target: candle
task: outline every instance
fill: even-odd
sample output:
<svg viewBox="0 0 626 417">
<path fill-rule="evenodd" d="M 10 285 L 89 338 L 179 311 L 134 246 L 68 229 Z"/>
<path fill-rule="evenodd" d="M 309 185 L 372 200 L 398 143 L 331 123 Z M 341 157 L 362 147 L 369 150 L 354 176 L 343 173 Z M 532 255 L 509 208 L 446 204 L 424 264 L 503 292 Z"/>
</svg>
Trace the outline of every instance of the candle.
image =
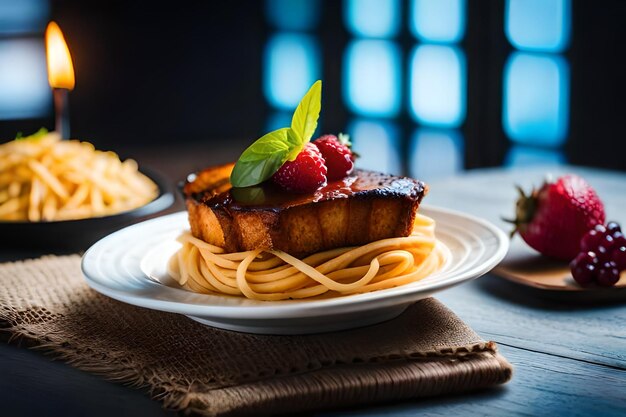
<svg viewBox="0 0 626 417">
<path fill-rule="evenodd" d="M 58 25 L 54 22 L 50 22 L 47 27 L 45 36 L 48 74 L 48 80 L 53 92 L 55 112 L 55 130 L 65 139 L 69 138 L 69 126 L 68 95 L 69 91 L 73 90 L 75 83 L 74 71 L 71 56 L 63 35 Z"/>
</svg>

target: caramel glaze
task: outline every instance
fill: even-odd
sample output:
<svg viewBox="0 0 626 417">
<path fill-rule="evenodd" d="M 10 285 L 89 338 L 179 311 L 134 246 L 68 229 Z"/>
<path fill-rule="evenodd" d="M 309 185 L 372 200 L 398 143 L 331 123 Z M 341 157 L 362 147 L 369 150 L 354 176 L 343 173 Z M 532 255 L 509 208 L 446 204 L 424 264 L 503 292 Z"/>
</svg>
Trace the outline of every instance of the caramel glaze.
<svg viewBox="0 0 626 417">
<path fill-rule="evenodd" d="M 350 198 L 368 199 L 373 198 L 399 198 L 419 203 L 427 191 L 427 186 L 421 181 L 406 177 L 401 177 L 365 170 L 355 170 L 352 174 L 342 179 L 330 182 L 320 188 L 316 192 L 303 194 L 287 192 L 270 181 L 258 186 L 242 188 L 228 188 L 229 184 L 218 184 L 210 191 L 204 190 L 197 193 L 189 193 L 197 202 L 205 205 L 212 209 L 223 209 L 227 211 L 252 211 L 256 210 L 271 211 L 278 211 L 308 204 Z"/>
</svg>

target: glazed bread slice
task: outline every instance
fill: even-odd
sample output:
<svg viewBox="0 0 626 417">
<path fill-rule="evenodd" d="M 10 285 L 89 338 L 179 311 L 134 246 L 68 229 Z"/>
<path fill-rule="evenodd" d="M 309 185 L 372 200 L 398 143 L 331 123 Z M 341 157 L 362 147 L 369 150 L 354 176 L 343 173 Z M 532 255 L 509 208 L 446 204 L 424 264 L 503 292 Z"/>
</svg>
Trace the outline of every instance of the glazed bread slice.
<svg viewBox="0 0 626 417">
<path fill-rule="evenodd" d="M 306 194 L 296 194 L 283 191 L 269 181 L 261 186 L 232 189 L 229 179 L 234 163 L 208 168 L 190 176 L 183 187 L 191 230 L 194 236 L 231 252 L 259 249 L 278 249 L 299 257 L 332 248 L 361 245 L 384 238 L 408 236 L 412 231 L 416 213 L 421 202 L 428 189 L 424 183 L 407 177 L 400 177 L 364 170 L 358 170 L 342 180 L 331 182 L 314 193 Z"/>
</svg>

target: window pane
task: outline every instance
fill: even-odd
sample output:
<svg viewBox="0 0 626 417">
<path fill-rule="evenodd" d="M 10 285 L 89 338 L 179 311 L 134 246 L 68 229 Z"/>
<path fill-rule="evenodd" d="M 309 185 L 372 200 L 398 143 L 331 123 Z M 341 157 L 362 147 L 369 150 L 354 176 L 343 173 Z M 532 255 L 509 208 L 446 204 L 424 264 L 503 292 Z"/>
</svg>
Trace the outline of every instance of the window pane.
<svg viewBox="0 0 626 417">
<path fill-rule="evenodd" d="M 0 0 L 0 34 L 38 33 L 43 31 L 46 26 L 49 13 L 49 5 L 47 0 Z"/>
<path fill-rule="evenodd" d="M 570 36 L 571 4 L 570 0 L 507 0 L 506 7 L 506 13 L 505 32 L 511 44 L 518 49 L 535 51 L 552 52 L 561 52 L 568 46 Z"/>
<path fill-rule="evenodd" d="M 266 125 L 264 132 L 269 132 L 285 127 L 289 127 L 291 124 L 292 113 L 288 112 L 281 111 L 279 112 L 274 112 L 267 118 Z"/>
<path fill-rule="evenodd" d="M 347 48 L 345 54 L 344 77 L 344 98 L 351 110 L 357 114 L 371 116 L 396 116 L 400 106 L 400 52 L 398 46 L 390 41 L 374 40 L 358 40 L 351 43 Z"/>
<path fill-rule="evenodd" d="M 452 43 L 460 41 L 464 37 L 466 19 L 465 10 L 466 0 L 411 0 L 410 28 L 414 36 L 425 42 L 439 42 Z"/>
<path fill-rule="evenodd" d="M 51 90 L 48 84 L 45 52 L 43 40 L 22 39 L 0 40 L 0 119 L 17 119 L 43 117 L 48 115 L 51 105 Z"/>
<path fill-rule="evenodd" d="M 428 128 L 418 128 L 415 132 L 412 138 L 410 148 L 410 154 L 409 173 L 412 177 L 424 180 L 429 180 L 451 176 L 461 171 L 464 165 L 464 147 L 462 134 L 457 130 L 447 130 Z"/>
<path fill-rule="evenodd" d="M 376 38 L 391 37 L 395 36 L 398 32 L 400 24 L 400 0 L 345 0 L 343 13 L 347 29 L 355 36 Z"/>
<path fill-rule="evenodd" d="M 465 120 L 466 104 L 466 67 L 464 53 L 455 47 L 436 45 L 421 45 L 414 50 L 410 64 L 411 77 L 410 100 L 412 113 L 415 119 L 422 124 L 445 127 L 458 127 Z"/>
<path fill-rule="evenodd" d="M 266 0 L 266 14 L 269 21 L 275 26 L 280 29 L 287 30 L 309 30 L 314 28 L 319 21 L 320 9 L 321 3 L 317 0 Z"/>
<path fill-rule="evenodd" d="M 534 145 L 553 146 L 560 146 L 566 139 L 568 122 L 569 78 L 569 70 L 566 62 L 561 56 L 552 56 L 523 53 L 515 53 L 510 56 L 505 68 L 504 82 L 503 124 L 506 134 L 515 142 Z"/>
<path fill-rule="evenodd" d="M 271 37 L 266 46 L 264 61 L 264 91 L 267 99 L 275 107 L 292 110 L 296 107 L 300 100 L 315 81 L 320 78 L 320 61 L 317 41 L 309 35 L 281 33 Z"/>
<path fill-rule="evenodd" d="M 395 125 L 388 122 L 362 119 L 358 119 L 353 121 L 349 124 L 348 129 L 352 143 L 352 147 L 355 152 L 359 154 L 355 164 L 357 168 L 373 170 L 393 174 L 401 174 L 401 170 L 400 159 L 398 147 L 398 131 Z"/>
<path fill-rule="evenodd" d="M 565 157 L 562 152 L 558 151 L 519 145 L 515 145 L 508 151 L 504 165 L 509 166 L 545 165 L 557 165 L 564 164 L 566 161 Z"/>
</svg>

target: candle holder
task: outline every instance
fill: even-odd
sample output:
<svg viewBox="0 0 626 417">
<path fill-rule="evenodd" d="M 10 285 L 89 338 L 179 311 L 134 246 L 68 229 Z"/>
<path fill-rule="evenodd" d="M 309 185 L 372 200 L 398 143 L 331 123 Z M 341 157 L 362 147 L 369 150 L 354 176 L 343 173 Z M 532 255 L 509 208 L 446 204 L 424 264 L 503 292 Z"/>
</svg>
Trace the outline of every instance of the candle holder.
<svg viewBox="0 0 626 417">
<path fill-rule="evenodd" d="M 61 88 L 53 88 L 53 92 L 55 115 L 55 130 L 60 134 L 62 139 L 69 139 L 70 135 L 69 109 L 68 98 L 69 89 Z"/>
</svg>

